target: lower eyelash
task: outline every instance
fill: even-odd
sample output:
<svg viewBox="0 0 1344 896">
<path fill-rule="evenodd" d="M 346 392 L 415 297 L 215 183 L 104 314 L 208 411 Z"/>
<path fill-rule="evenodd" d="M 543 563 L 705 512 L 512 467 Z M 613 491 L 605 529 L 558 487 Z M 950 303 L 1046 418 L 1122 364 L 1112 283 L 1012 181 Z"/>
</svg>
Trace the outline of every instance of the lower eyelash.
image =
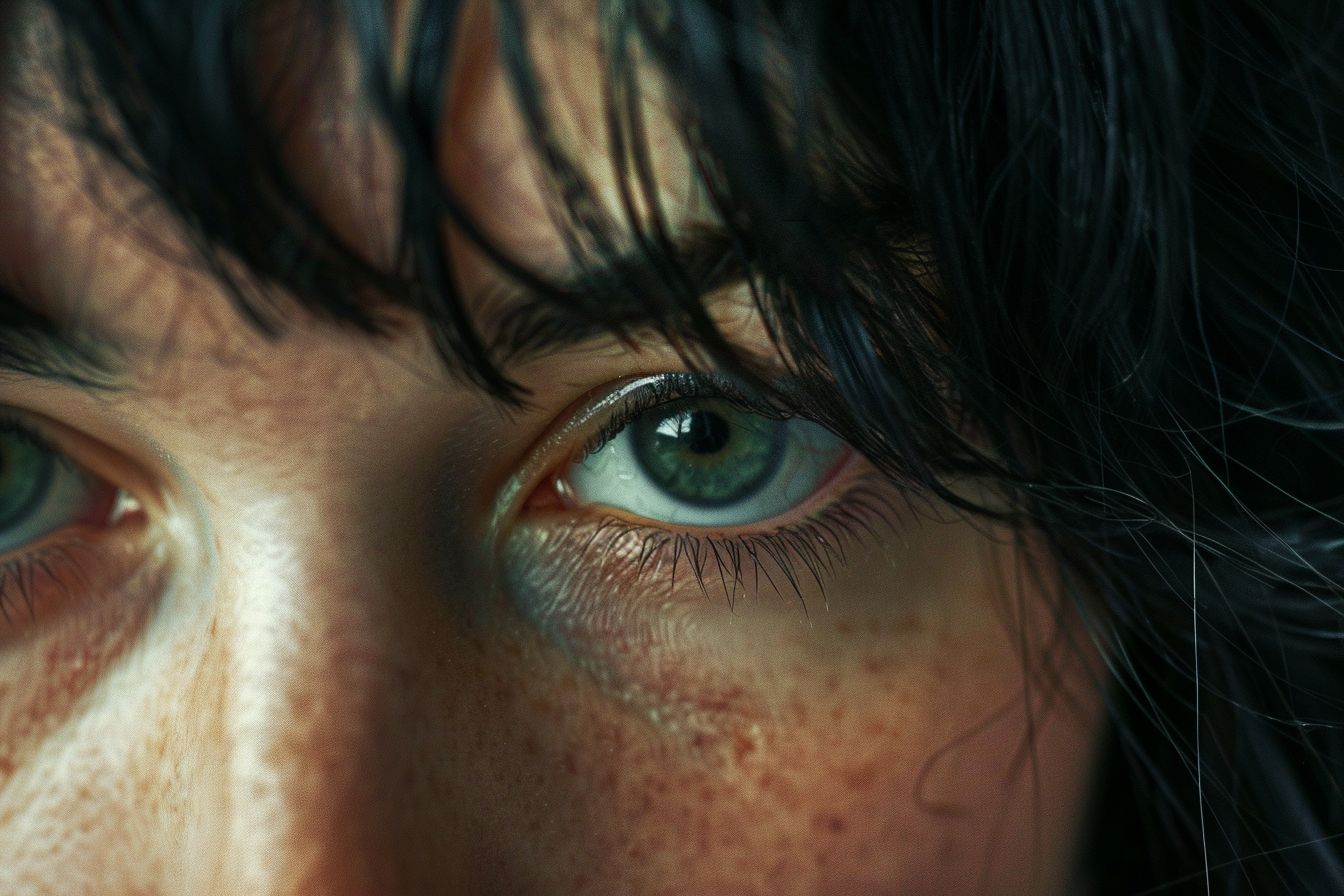
<svg viewBox="0 0 1344 896">
<path fill-rule="evenodd" d="M 673 557 L 671 574 L 674 586 L 679 564 L 687 563 L 701 591 L 708 596 L 705 575 L 716 576 L 732 610 L 737 593 L 761 593 L 762 576 L 770 589 L 781 595 L 790 590 L 808 612 L 803 579 L 813 583 L 824 601 L 829 583 L 836 577 L 836 566 L 847 563 L 846 550 L 855 544 L 874 540 L 878 527 L 890 527 L 897 513 L 891 488 L 859 480 L 847 492 L 811 517 L 773 531 L 722 536 L 697 535 L 691 532 L 664 533 Z M 771 575 L 772 566 L 782 581 Z"/>
<path fill-rule="evenodd" d="M 826 591 L 851 548 L 874 541 L 879 529 L 895 529 L 897 520 L 909 514 L 902 495 L 889 481 L 874 472 L 858 477 L 846 491 L 806 519 L 768 532 L 716 535 L 669 531 L 608 516 L 576 520 L 565 526 L 539 524 L 545 536 L 505 555 L 506 575 L 518 609 L 543 631 L 586 629 L 621 632 L 633 643 L 653 634 L 661 623 L 645 604 L 673 591 L 689 579 L 707 599 L 720 587 L 731 611 L 739 597 L 773 591 L 782 596 L 791 593 L 808 613 L 806 594 L 815 591 L 826 601 Z M 638 594 L 639 600 L 617 599 L 625 594 Z M 675 615 L 674 605 L 663 604 L 669 616 Z"/>
<path fill-rule="evenodd" d="M 122 588 L 147 562 L 146 545 L 137 542 L 146 521 L 144 511 L 134 499 L 117 490 L 115 502 L 104 509 L 105 522 L 93 533 L 72 532 L 43 539 L 0 563 L 0 650 L 4 649 L 4 635 L 55 616 L 81 600 L 104 596 Z"/>
<path fill-rule="evenodd" d="M 15 625 L 21 612 L 26 612 L 29 622 L 36 622 L 40 611 L 55 602 L 62 602 L 73 594 L 88 591 L 91 586 L 88 571 L 90 560 L 78 558 L 70 544 L 54 543 L 24 553 L 0 564 L 0 616 L 7 625 Z"/>
</svg>

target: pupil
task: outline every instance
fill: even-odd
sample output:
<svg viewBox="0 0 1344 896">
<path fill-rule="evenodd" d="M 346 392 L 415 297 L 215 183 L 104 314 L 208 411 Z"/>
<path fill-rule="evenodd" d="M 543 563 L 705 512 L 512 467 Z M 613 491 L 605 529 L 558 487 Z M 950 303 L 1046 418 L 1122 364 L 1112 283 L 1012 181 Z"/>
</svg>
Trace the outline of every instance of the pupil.
<svg viewBox="0 0 1344 896">
<path fill-rule="evenodd" d="M 700 410 L 690 412 L 683 426 L 686 447 L 693 453 L 703 455 L 714 454 L 722 451 L 731 438 L 731 424 L 720 415 Z"/>
</svg>

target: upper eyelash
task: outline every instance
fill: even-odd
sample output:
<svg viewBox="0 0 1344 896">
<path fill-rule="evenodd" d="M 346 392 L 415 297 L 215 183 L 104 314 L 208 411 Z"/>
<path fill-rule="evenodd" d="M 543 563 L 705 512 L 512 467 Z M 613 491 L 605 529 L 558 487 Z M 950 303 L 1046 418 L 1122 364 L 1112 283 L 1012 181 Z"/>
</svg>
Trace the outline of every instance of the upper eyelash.
<svg viewBox="0 0 1344 896">
<path fill-rule="evenodd" d="M 773 419 L 787 419 L 802 416 L 796 409 L 787 407 L 777 399 L 754 392 L 717 373 L 665 373 L 625 397 L 595 432 L 583 444 L 571 462 L 580 462 L 600 450 L 643 413 L 654 408 L 678 399 L 712 398 L 729 402 L 748 412 Z"/>
<path fill-rule="evenodd" d="M 31 446 L 49 454 L 56 463 L 68 471 L 82 472 L 83 468 L 39 429 L 13 413 L 0 410 L 0 436 L 8 435 L 19 439 Z"/>
<path fill-rule="evenodd" d="M 56 456 L 63 456 L 62 452 L 54 446 L 48 438 L 35 428 L 11 415 L 0 412 L 0 435 L 9 435 L 17 437 L 32 446 L 48 452 Z"/>
</svg>

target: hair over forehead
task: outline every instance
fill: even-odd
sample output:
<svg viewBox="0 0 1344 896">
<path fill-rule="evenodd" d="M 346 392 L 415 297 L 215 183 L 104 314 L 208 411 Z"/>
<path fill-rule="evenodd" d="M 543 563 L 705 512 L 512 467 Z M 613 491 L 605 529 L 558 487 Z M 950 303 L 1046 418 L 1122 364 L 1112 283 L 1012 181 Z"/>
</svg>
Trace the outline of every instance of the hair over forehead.
<svg viewBox="0 0 1344 896">
<path fill-rule="evenodd" d="M 501 398 L 519 397 L 506 372 L 510 349 L 602 329 L 658 328 L 703 361 L 752 373 L 705 312 L 705 284 L 729 265 L 745 280 L 794 368 L 793 394 L 915 494 L 931 491 L 967 511 L 1010 518 L 1050 543 L 1067 588 L 1109 651 L 1115 674 L 1116 754 L 1097 810 L 1098 891 L 1131 892 L 1179 879 L 1274 892 L 1322 892 L 1344 884 L 1336 836 L 1344 804 L 1337 782 L 1344 708 L 1337 699 L 1344 463 L 1344 358 L 1341 133 L 1344 30 L 1329 2 L 886 2 L 851 0 L 594 0 L 607 163 L 618 173 L 625 205 L 612 215 L 595 194 L 588 164 L 557 125 L 535 49 L 548 5 L 494 0 L 492 38 L 582 277 L 553 278 L 519 263 L 476 222 L 440 175 L 463 3 L 427 0 L 390 9 L 380 0 L 49 0 L 63 30 L 67 83 L 86 114 L 71 125 L 153 187 L 188 227 L 257 326 L 279 329 L 281 300 L 377 333 L 390 306 L 414 309 L 430 326 L 449 366 Z M 402 171 L 394 257 L 378 261 L 340 235 L 288 162 L 263 49 L 286 17 L 305 48 L 351 47 L 364 98 L 390 136 Z M 643 102 L 662 92 L 713 215 L 713 238 L 687 244 L 659 208 Z M 505 332 L 485 332 L 463 305 L 444 235 L 466 238 L 515 282 L 526 301 Z M 969 476 L 995 484 L 993 500 L 977 505 L 954 483 Z M 35 326 L 16 305 L 0 323 Z M 269 290 L 229 275 L 239 262 Z M 1220 821 L 1215 831 L 1200 824 L 1201 806 Z"/>
</svg>

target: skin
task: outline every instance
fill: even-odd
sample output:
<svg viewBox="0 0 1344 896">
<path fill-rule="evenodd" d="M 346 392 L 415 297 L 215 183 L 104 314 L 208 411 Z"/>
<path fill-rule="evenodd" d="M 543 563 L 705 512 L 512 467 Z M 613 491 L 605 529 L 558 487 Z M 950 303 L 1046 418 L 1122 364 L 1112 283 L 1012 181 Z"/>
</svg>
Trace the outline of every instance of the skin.
<svg viewBox="0 0 1344 896">
<path fill-rule="evenodd" d="M 583 548 L 601 510 L 548 500 L 546 483 L 577 450 L 552 438 L 584 396 L 633 376 L 683 369 L 676 354 L 654 340 L 597 342 L 525 362 L 509 372 L 534 393 L 526 410 L 508 413 L 443 371 L 421 321 L 393 312 L 385 339 L 289 312 L 281 340 L 260 337 L 193 258 L 180 228 L 135 182 L 79 148 L 46 114 L 63 103 L 41 71 L 39 40 L 3 114 L 0 269 L 7 282 L 71 326 L 119 346 L 128 364 L 115 388 L 101 391 L 10 374 L 0 378 L 0 403 L 22 410 L 71 459 L 137 498 L 142 511 L 45 536 L 84 558 L 86 584 L 47 583 L 35 611 L 0 624 L 0 892 L 74 894 L 652 893 L 1054 894 L 1077 886 L 1079 832 L 1102 726 L 1095 660 L 1052 580 L 1006 532 L 962 519 L 879 480 L 858 461 L 792 513 L 800 521 L 866 495 L 868 532 L 834 537 L 845 558 L 793 589 L 710 571 L 703 584 L 607 539 Z M 488 38 L 489 13 L 478 3 L 468 13 L 454 77 L 443 173 L 507 250 L 542 269 L 564 260 Z M 321 61 L 329 77 L 298 103 L 289 151 L 327 215 L 373 258 L 388 249 L 394 169 L 377 131 L 357 109 L 348 52 Z M 538 56 L 573 144 L 592 148 L 592 177 L 612 197 L 602 161 L 590 30 L 581 19 L 538 30 Z M 673 219 L 691 221 L 701 211 L 666 122 L 654 138 Z M 710 297 L 725 330 L 748 351 L 770 351 L 741 289 Z M 453 243 L 467 305 L 484 314 L 501 277 L 460 241 Z M 565 612 L 542 619 L 541 602 L 559 601 Z M 480 557 L 508 557 L 501 576 Z"/>
</svg>

